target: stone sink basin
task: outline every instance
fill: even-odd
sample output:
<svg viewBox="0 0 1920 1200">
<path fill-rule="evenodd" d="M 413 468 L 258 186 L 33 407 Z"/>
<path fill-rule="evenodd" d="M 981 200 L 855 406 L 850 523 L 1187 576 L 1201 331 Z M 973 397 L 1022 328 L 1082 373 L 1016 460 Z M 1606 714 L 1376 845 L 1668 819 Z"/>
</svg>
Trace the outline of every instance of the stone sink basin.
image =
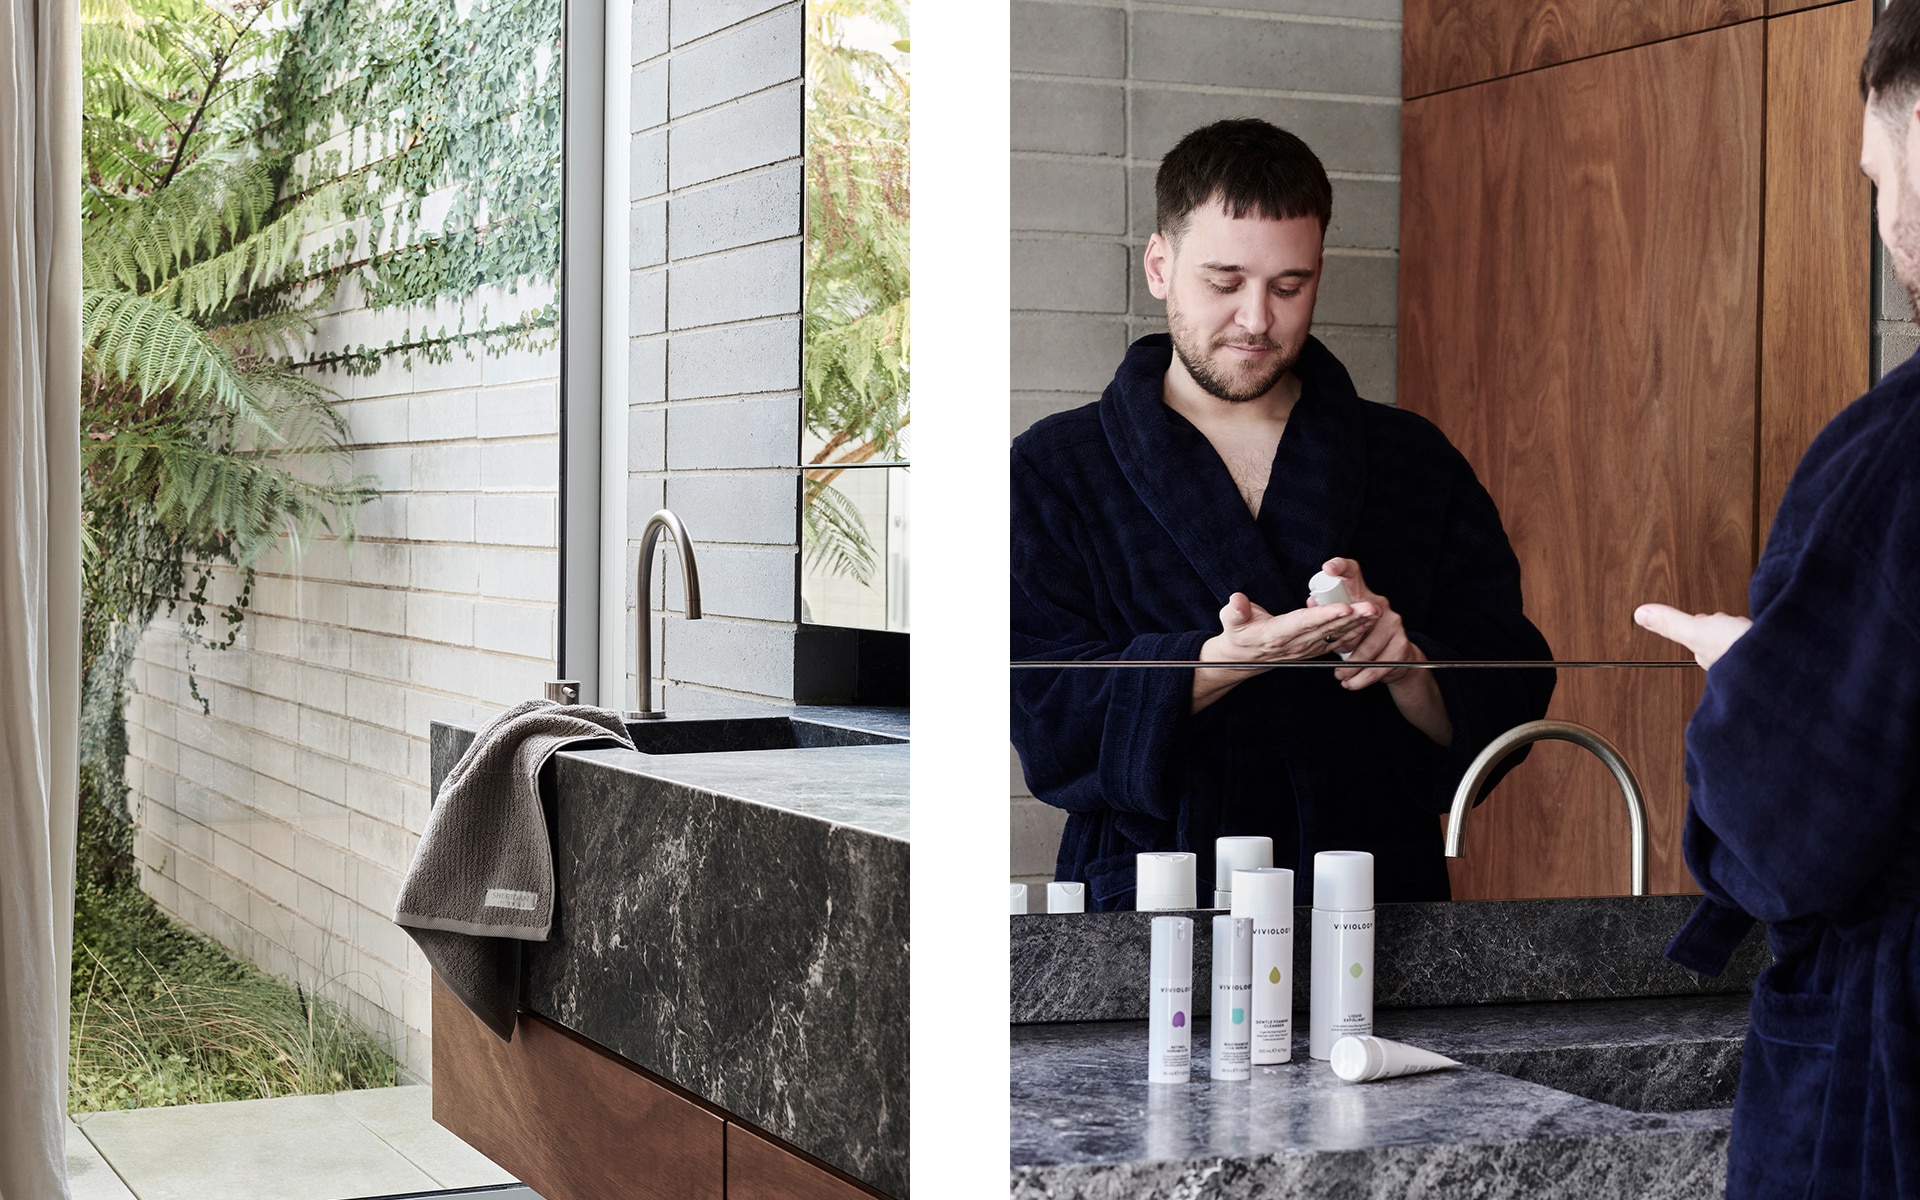
<svg viewBox="0 0 1920 1200">
<path fill-rule="evenodd" d="M 626 721 L 627 729 L 640 753 L 665 755 L 906 744 L 909 738 L 885 732 L 801 717 L 783 716 L 671 716 L 662 720 Z"/>
</svg>

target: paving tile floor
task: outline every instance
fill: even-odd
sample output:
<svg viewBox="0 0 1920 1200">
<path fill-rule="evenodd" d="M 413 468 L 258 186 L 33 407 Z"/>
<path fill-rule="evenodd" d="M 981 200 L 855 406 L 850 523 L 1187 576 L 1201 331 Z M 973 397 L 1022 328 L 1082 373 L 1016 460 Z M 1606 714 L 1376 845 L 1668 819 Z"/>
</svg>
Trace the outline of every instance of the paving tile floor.
<svg viewBox="0 0 1920 1200">
<path fill-rule="evenodd" d="M 68 1162 L 75 1200 L 364 1200 L 515 1183 L 511 1176 L 431 1119 L 431 1087 L 407 1086 L 333 1094 L 76 1115 L 68 1136 Z"/>
</svg>

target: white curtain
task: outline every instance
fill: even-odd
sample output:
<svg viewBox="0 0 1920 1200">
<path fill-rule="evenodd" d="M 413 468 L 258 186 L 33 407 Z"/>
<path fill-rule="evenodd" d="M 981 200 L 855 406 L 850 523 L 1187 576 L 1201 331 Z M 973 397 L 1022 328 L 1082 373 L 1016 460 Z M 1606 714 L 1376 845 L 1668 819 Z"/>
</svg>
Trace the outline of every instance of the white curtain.
<svg viewBox="0 0 1920 1200">
<path fill-rule="evenodd" d="M 0 0 L 0 1200 L 54 1200 L 68 1196 L 64 1156 L 79 701 L 80 520 L 79 493 L 79 0 Z"/>
</svg>

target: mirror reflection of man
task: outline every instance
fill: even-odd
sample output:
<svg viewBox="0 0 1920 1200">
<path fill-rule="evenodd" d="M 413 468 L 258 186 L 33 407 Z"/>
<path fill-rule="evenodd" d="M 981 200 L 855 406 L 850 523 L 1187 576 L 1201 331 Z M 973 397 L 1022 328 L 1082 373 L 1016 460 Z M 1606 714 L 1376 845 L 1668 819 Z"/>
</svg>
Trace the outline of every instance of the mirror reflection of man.
<svg viewBox="0 0 1920 1200">
<path fill-rule="evenodd" d="M 1333 196 L 1320 161 L 1300 139 L 1261 120 L 1230 120 L 1193 131 L 1163 159 L 1156 182 L 1158 228 L 1143 255 L 1148 286 L 1166 305 L 1169 331 L 1134 343 L 1100 402 L 1042 420 L 1014 442 L 1012 454 L 1012 638 L 1015 658 L 1269 663 L 1349 655 L 1349 665 L 1284 671 L 1234 667 L 1015 672 L 1013 738 L 1034 795 L 1068 811 L 1055 877 L 1087 882 L 1090 908 L 1132 908 L 1136 853 L 1177 849 L 1197 854 L 1201 881 L 1211 880 L 1216 836 L 1268 835 L 1307 903 L 1313 853 L 1331 848 L 1372 851 L 1379 900 L 1444 899 L 1449 893 L 1438 820 L 1468 762 L 1495 734 L 1543 714 L 1554 682 L 1550 670 L 1427 671 L 1399 665 L 1438 659 L 1549 659 L 1548 646 L 1522 612 L 1519 569 L 1494 506 L 1463 457 L 1422 417 L 1360 400 L 1344 366 L 1310 332 Z M 1341 577 L 1351 603 L 1309 604 L 1308 579 L 1321 570 Z"/>
<path fill-rule="evenodd" d="M 1667 951 L 1677 962 L 1717 975 L 1755 919 L 1766 920 L 1775 961 L 1756 984 L 1733 1116 L 1726 1195 L 1732 1200 L 1766 1197 L 1920 1197 L 1920 623 L 1911 613 L 1920 585 L 1920 356 L 1895 369 L 1838 415 L 1808 447 L 1783 497 L 1749 587 L 1749 618 L 1644 605 L 1634 615 L 1639 624 L 1690 649 L 1707 672 L 1704 692 L 1687 731 L 1688 814 L 1683 836 L 1686 862 L 1706 897 Z M 1894 0 L 1875 24 L 1862 69 L 1862 169 L 1875 184 L 1878 227 L 1900 282 L 1920 307 L 1920 2 Z"/>
</svg>

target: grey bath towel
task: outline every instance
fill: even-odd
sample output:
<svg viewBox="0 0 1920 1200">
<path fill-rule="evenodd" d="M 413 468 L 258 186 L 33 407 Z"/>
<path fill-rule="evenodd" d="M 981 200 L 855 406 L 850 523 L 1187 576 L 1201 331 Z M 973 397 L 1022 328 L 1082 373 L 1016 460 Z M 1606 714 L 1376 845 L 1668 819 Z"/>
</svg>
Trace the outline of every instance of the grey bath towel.
<svg viewBox="0 0 1920 1200">
<path fill-rule="evenodd" d="M 511 1040 L 516 1012 L 521 941 L 545 941 L 551 929 L 554 900 L 553 858 L 537 777 L 554 751 L 596 743 L 634 748 L 619 713 L 594 707 L 529 700 L 510 709 L 485 726 L 444 780 L 397 898 L 394 920 L 420 945 L 437 976 L 503 1040 Z"/>
</svg>

